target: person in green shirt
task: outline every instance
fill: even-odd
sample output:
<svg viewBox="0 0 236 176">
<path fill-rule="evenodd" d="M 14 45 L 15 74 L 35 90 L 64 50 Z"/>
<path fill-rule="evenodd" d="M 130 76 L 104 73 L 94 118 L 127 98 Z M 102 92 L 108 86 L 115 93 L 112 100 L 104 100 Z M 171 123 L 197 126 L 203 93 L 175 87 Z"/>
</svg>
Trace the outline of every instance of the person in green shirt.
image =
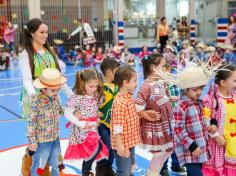
<svg viewBox="0 0 236 176">
<path fill-rule="evenodd" d="M 102 160 L 97 163 L 96 170 L 96 176 L 115 176 L 115 173 L 112 168 L 112 164 L 114 160 L 115 157 L 113 151 L 111 147 L 110 134 L 110 130 L 111 110 L 113 101 L 119 90 L 118 86 L 114 84 L 114 76 L 115 72 L 118 68 L 120 65 L 118 62 L 113 59 L 109 59 L 108 58 L 104 59 L 100 66 L 101 71 L 102 71 L 104 78 L 103 88 L 105 99 L 104 103 L 99 107 L 99 111 L 104 115 L 100 118 L 100 124 L 98 128 L 99 135 L 100 135 L 103 142 L 107 147 L 109 151 L 109 156 L 108 160 Z"/>
</svg>

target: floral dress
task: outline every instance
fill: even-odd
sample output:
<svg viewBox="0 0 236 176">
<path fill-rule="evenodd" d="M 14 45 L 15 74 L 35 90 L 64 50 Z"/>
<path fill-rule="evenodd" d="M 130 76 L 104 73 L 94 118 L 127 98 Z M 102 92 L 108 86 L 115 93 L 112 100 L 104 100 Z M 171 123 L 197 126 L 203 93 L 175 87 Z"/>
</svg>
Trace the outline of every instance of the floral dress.
<svg viewBox="0 0 236 176">
<path fill-rule="evenodd" d="M 86 161 L 90 160 L 97 152 L 99 147 L 99 143 L 102 143 L 102 148 L 100 152 L 97 156 L 95 160 L 98 161 L 107 158 L 109 154 L 107 148 L 102 142 L 98 133 L 97 128 L 87 129 L 82 129 L 77 126 L 71 123 L 70 128 L 70 134 L 69 145 L 66 151 L 64 158 L 67 159 L 74 160 L 83 159 Z M 99 104 L 103 103 L 97 99 L 99 98 L 97 98 L 92 96 L 82 95 L 72 95 L 69 99 L 66 105 L 66 107 L 72 108 L 79 112 L 80 114 L 79 120 L 84 121 L 91 122 L 95 122 L 99 119 L 97 115 L 98 114 L 98 110 Z"/>
</svg>

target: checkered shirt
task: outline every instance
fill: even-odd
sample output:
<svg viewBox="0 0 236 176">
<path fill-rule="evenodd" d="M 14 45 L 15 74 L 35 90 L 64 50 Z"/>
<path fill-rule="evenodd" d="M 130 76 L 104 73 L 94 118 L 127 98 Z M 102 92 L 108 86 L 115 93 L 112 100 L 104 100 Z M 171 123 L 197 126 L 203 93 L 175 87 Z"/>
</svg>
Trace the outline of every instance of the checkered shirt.
<svg viewBox="0 0 236 176">
<path fill-rule="evenodd" d="M 112 147 L 113 149 L 117 149 L 116 140 L 114 132 L 114 126 L 119 126 L 123 128 L 122 139 L 122 144 L 123 142 L 125 148 L 130 148 L 135 146 L 139 144 L 141 144 L 141 138 L 140 129 L 139 118 L 136 110 L 134 100 L 133 102 L 132 95 L 130 94 L 120 95 L 118 94 L 113 103 L 112 107 L 111 128 L 111 141 Z"/>
<path fill-rule="evenodd" d="M 30 117 L 27 126 L 27 136 L 28 142 L 29 144 L 36 143 L 40 143 L 52 141 L 56 140 L 59 136 L 59 117 L 62 112 L 62 107 L 60 106 L 59 97 L 56 97 L 50 98 L 44 94 L 40 93 L 40 94 L 33 98 L 32 100 Z"/>
<path fill-rule="evenodd" d="M 182 96 L 181 98 L 174 109 L 172 125 L 173 136 L 174 138 L 175 150 L 179 160 L 180 164 L 180 165 L 184 165 L 186 163 L 202 163 L 206 162 L 209 158 L 207 149 L 206 144 L 205 134 L 206 132 L 205 128 L 203 124 L 203 118 L 201 114 L 201 107 L 199 103 L 195 103 L 187 97 L 186 96 Z M 193 157 L 193 156 L 189 150 L 190 145 L 194 142 L 195 142 L 202 151 L 202 154 L 197 158 Z"/>
</svg>

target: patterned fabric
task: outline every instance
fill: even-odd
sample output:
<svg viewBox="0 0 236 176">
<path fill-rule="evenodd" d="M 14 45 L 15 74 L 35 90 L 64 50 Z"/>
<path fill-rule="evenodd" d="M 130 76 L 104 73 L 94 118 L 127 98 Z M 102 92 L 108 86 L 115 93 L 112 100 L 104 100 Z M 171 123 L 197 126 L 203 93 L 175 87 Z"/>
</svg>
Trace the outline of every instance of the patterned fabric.
<svg viewBox="0 0 236 176">
<path fill-rule="evenodd" d="M 68 100 L 66 106 L 66 107 L 73 108 L 80 113 L 81 117 L 81 120 L 88 121 L 92 120 L 93 121 L 95 117 L 98 120 L 97 114 L 98 116 L 98 106 L 102 103 L 103 99 L 99 102 L 97 98 L 95 97 L 85 95 L 72 95 Z M 81 129 L 75 125 L 73 124 L 71 125 L 70 138 L 70 144 L 75 144 L 84 142 L 88 132 L 92 130 L 88 130 Z M 92 131 L 97 132 L 97 129 L 93 129 Z"/>
<path fill-rule="evenodd" d="M 99 107 L 99 111 L 103 113 L 103 115 L 100 119 L 100 123 L 104 124 L 106 127 L 110 128 L 111 112 L 112 105 L 113 101 L 117 94 L 119 90 L 118 86 L 117 86 L 113 84 L 104 83 L 103 90 L 105 98 L 105 100 L 101 106 Z M 114 90 L 112 90 L 112 85 L 114 88 Z"/>
<path fill-rule="evenodd" d="M 139 119 L 132 96 L 131 94 L 120 95 L 118 94 L 113 103 L 112 108 L 111 129 L 111 140 L 112 148 L 117 150 L 118 146 L 116 144 L 116 140 L 114 132 L 114 126 L 118 126 L 123 128 L 122 138 L 123 142 L 125 148 L 131 148 L 141 143 Z"/>
<path fill-rule="evenodd" d="M 61 106 L 60 105 L 59 98 L 57 97 L 50 98 L 44 94 L 40 93 L 40 94 L 33 98 L 32 101 L 31 109 L 30 118 L 27 125 L 27 136 L 29 144 L 36 143 L 41 143 L 45 142 L 54 141 L 59 137 L 59 119 L 60 113 L 61 115 L 63 111 Z"/>
<path fill-rule="evenodd" d="M 187 97 L 186 96 L 182 96 L 181 98 L 174 109 L 173 119 L 172 123 L 172 127 L 174 138 L 175 150 L 179 161 L 182 166 L 186 163 L 202 163 L 206 162 L 209 158 L 207 149 L 205 135 L 206 137 L 206 130 L 203 122 L 203 118 L 201 112 L 201 106 L 199 103 L 195 103 Z M 202 153 L 198 158 L 193 157 L 189 149 L 190 145 L 194 142 L 196 142 L 196 143 L 200 149 L 201 149 Z"/>
<path fill-rule="evenodd" d="M 166 90 L 167 89 L 163 83 L 164 82 L 156 82 L 152 83 L 145 81 L 144 81 L 137 95 L 137 97 L 135 101 L 137 111 L 146 110 L 153 110 L 157 112 L 160 112 L 162 116 L 160 121 L 152 122 L 142 118 L 141 121 L 141 132 L 142 140 L 143 142 L 142 147 L 148 149 L 152 151 L 165 151 L 173 148 L 173 141 L 170 129 L 170 121 L 172 113 L 172 107 L 167 95 Z M 164 101 L 159 101 L 161 100 L 166 100 Z"/>
<path fill-rule="evenodd" d="M 217 93 L 216 92 L 216 97 L 212 95 L 208 95 L 203 99 L 203 103 L 205 111 L 207 110 L 205 109 L 211 110 L 207 112 L 209 113 L 205 113 L 204 119 L 205 117 L 207 123 L 205 124 L 209 124 L 210 117 L 211 118 L 216 118 L 217 122 L 218 132 L 221 135 L 225 135 L 225 128 L 227 128 L 231 129 L 231 127 L 226 127 L 227 121 L 227 117 L 226 116 L 230 115 L 230 119 L 231 117 L 235 118 L 235 112 L 230 110 L 226 111 L 227 107 L 228 106 L 223 97 L 222 97 Z M 223 170 L 226 170 L 227 167 L 230 171 L 230 168 L 235 168 L 236 163 L 236 159 L 235 158 L 233 159 L 230 157 L 225 156 L 225 148 L 221 146 L 217 145 L 217 144 L 214 139 L 213 139 L 209 137 L 207 143 L 211 158 L 203 165 L 203 167 L 209 170 L 213 170 L 214 171 L 219 173 L 217 174 L 223 175 Z M 236 100 L 236 95 L 233 95 L 234 99 L 234 103 Z M 216 102 L 218 104 L 218 108 L 216 111 Z M 228 146 L 231 148 L 232 144 Z M 235 106 L 235 103 L 231 105 Z M 235 151 L 235 148 L 233 153 L 232 151 L 232 155 Z"/>
<path fill-rule="evenodd" d="M 235 64 L 235 62 L 234 53 L 232 52 L 228 53 L 224 53 L 223 58 L 225 61 L 226 62 L 230 64 Z"/>
<path fill-rule="evenodd" d="M 83 129 L 73 124 L 71 125 L 70 126 L 70 134 L 69 145 L 65 153 L 64 159 L 69 159 L 76 160 L 83 159 L 86 161 L 90 160 L 98 151 L 99 149 L 99 143 L 103 144 L 102 145 L 102 148 L 98 155 L 96 156 L 95 160 L 98 161 L 107 158 L 109 154 L 107 148 L 102 142 L 98 133 L 98 131 L 96 127 L 89 129 Z M 103 98 L 100 99 L 100 100 L 96 97 L 84 95 L 72 95 L 68 100 L 66 107 L 75 109 L 75 111 L 78 111 L 80 115 L 79 120 L 84 121 L 90 122 L 94 122 L 98 121 L 98 106 L 103 102 Z"/>
</svg>

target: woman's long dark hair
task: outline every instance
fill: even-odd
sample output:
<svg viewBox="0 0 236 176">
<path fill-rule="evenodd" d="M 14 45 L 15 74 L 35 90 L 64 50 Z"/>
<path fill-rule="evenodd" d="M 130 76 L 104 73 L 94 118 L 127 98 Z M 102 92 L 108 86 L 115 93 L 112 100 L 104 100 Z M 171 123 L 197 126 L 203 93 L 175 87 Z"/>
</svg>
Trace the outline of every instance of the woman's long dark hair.
<svg viewBox="0 0 236 176">
<path fill-rule="evenodd" d="M 31 33 L 32 33 L 36 32 L 41 24 L 46 24 L 45 22 L 40 19 L 36 18 L 33 19 L 32 19 L 27 23 L 27 27 L 24 30 L 24 47 L 26 50 L 29 56 L 29 60 L 32 76 L 33 79 L 35 79 L 34 74 L 35 67 L 34 62 L 33 55 L 34 57 L 35 53 L 32 43 L 32 37 Z M 54 59 L 57 69 L 60 70 L 58 62 L 56 57 L 54 53 L 51 49 L 48 43 L 48 41 L 46 41 L 46 42 L 43 46 L 51 53 Z"/>
</svg>

